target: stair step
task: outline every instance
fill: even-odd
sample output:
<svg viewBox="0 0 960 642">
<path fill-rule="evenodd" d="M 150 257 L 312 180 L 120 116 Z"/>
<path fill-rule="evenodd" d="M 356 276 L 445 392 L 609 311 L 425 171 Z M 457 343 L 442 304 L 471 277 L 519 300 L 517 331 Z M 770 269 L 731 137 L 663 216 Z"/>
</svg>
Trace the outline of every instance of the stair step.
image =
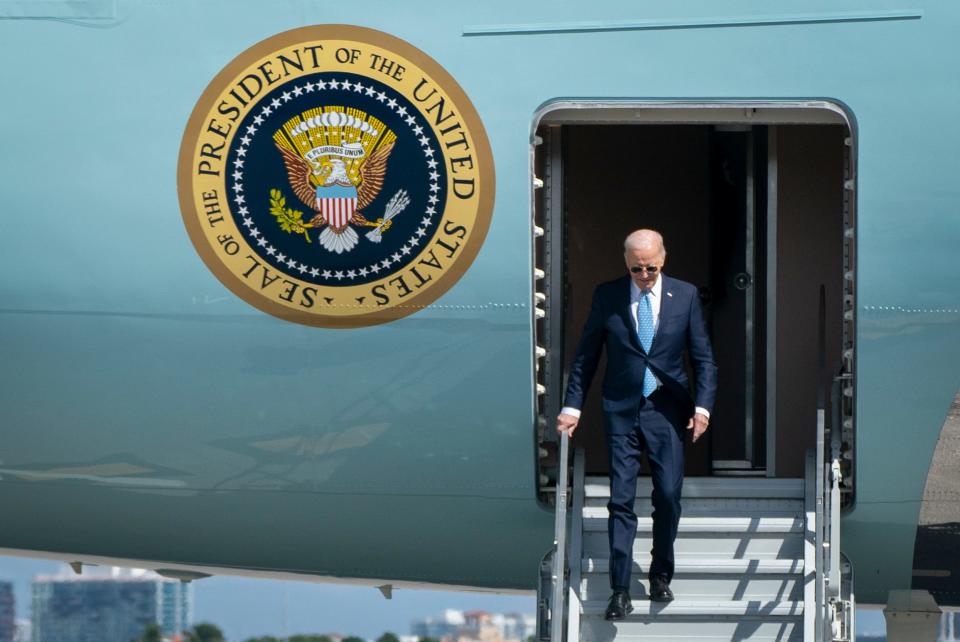
<svg viewBox="0 0 960 642">
<path fill-rule="evenodd" d="M 802 601 L 804 597 L 804 585 L 800 575 L 762 575 L 744 576 L 713 574 L 700 575 L 692 574 L 679 574 L 674 577 L 670 586 L 678 598 L 695 601 Z M 581 600 L 608 600 L 611 594 L 608 574 L 591 574 L 582 579 L 578 593 Z M 648 584 L 641 574 L 631 577 L 629 591 L 633 599 L 644 600 L 649 596 Z"/>
<path fill-rule="evenodd" d="M 783 498 L 804 499 L 804 480 L 789 478 L 780 479 L 760 478 L 689 477 L 684 480 L 682 493 L 685 498 Z M 587 498 L 609 496 L 609 477 L 590 476 L 585 478 L 585 494 Z M 637 497 L 648 496 L 652 491 L 652 481 L 649 477 L 637 479 Z"/>
<path fill-rule="evenodd" d="M 697 498 L 684 495 L 681 500 L 683 515 L 700 515 L 721 514 L 731 516 L 752 516 L 758 514 L 767 514 L 774 516 L 802 515 L 804 511 L 804 500 L 789 498 Z M 634 503 L 634 509 L 637 514 L 651 513 L 652 503 L 649 496 L 637 498 Z M 584 508 L 600 508 L 605 509 L 610 498 L 606 496 L 585 498 Z"/>
<path fill-rule="evenodd" d="M 675 554 L 680 558 L 733 559 L 745 560 L 756 559 L 770 559 L 793 560 L 802 559 L 804 542 L 803 533 L 757 533 L 723 534 L 711 533 L 703 534 L 680 531 L 674 543 Z M 608 536 L 606 530 L 596 530 L 583 532 L 581 558 L 586 557 L 604 558 L 609 556 Z M 649 559 L 649 552 L 652 548 L 652 534 L 640 532 L 635 540 L 633 547 L 635 560 L 645 565 Z"/>
<path fill-rule="evenodd" d="M 804 563 L 802 559 L 709 559 L 685 558 L 677 557 L 675 564 L 675 575 L 687 573 L 711 573 L 744 575 L 751 574 L 786 574 L 803 573 Z M 581 573 L 607 573 L 609 569 L 609 560 L 604 558 L 583 558 L 581 562 Z M 641 572 L 635 564 L 634 573 Z"/>
<path fill-rule="evenodd" d="M 680 517 L 679 529 L 680 533 L 802 533 L 804 528 L 804 520 L 797 517 L 736 517 L 692 516 L 688 517 L 684 515 Z M 590 508 L 584 510 L 583 531 L 607 531 L 607 509 Z M 652 532 L 653 521 L 651 516 L 638 516 L 637 525 L 637 533 Z"/>
<path fill-rule="evenodd" d="M 775 618 L 770 621 L 752 620 L 740 621 L 736 618 L 719 621 L 701 620 L 694 618 L 646 616 L 618 622 L 610 622 L 596 618 L 588 618 L 581 621 L 580 639 L 584 642 L 677 642 L 729 642 L 733 641 L 768 642 L 803 642 L 802 618 Z"/>
<path fill-rule="evenodd" d="M 658 603 L 647 600 L 639 600 L 633 599 L 632 603 L 634 610 L 625 620 L 628 621 L 646 616 L 654 616 L 661 618 L 676 616 L 717 619 L 728 618 L 755 618 L 761 620 L 779 617 L 802 616 L 804 607 L 803 601 L 773 601 L 753 600 L 731 601 L 697 601 L 678 599 L 668 603 Z M 582 603 L 581 612 L 584 617 L 597 617 L 602 618 L 608 604 L 607 600 L 590 600 Z"/>
<path fill-rule="evenodd" d="M 769 601 L 802 600 L 804 595 L 803 561 L 799 560 L 715 560 L 678 559 L 671 585 L 677 596 L 696 601 L 709 600 L 760 600 Z M 581 561 L 581 578 L 579 595 L 582 600 L 607 600 L 610 594 L 609 575 L 609 562 L 605 559 L 588 558 Z M 649 594 L 645 569 L 635 563 L 631 577 L 630 593 L 636 599 L 644 599 Z"/>
</svg>

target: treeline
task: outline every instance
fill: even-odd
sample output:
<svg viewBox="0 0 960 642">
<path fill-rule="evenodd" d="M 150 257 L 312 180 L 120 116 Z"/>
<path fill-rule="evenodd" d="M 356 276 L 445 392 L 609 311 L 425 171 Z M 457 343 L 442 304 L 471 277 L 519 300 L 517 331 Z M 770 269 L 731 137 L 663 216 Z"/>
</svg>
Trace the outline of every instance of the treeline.
<svg viewBox="0 0 960 642">
<path fill-rule="evenodd" d="M 272 636 L 265 636 L 248 638 L 243 642 L 334 642 L 334 640 L 327 635 L 311 634 L 296 634 L 285 638 Z M 341 642 L 366 642 L 366 640 L 356 636 L 349 636 L 342 639 Z"/>
<path fill-rule="evenodd" d="M 201 623 L 195 625 L 184 633 L 182 642 L 226 642 L 222 630 L 214 624 L 206 623 Z M 335 642 L 332 638 L 326 635 L 314 634 L 299 634 L 286 637 L 265 636 L 248 638 L 243 642 Z M 147 625 L 141 637 L 130 642 L 164 642 L 161 627 L 157 624 L 153 623 Z M 376 638 L 376 642 L 400 642 L 399 637 L 391 632 L 387 632 Z M 341 639 L 340 642 L 367 642 L 366 640 L 357 636 L 349 636 Z M 439 640 L 429 637 L 421 637 L 419 642 L 439 642 Z"/>
<path fill-rule="evenodd" d="M 284 638 L 272 636 L 250 637 L 243 642 L 335 642 L 332 638 L 326 635 L 312 634 L 298 634 Z M 375 642 L 400 642 L 399 637 L 395 634 L 391 632 L 387 632 L 376 638 Z M 356 636 L 349 636 L 341 639 L 340 642 L 368 642 L 364 639 Z M 419 642 L 440 642 L 437 639 L 428 637 L 421 637 Z"/>
<path fill-rule="evenodd" d="M 200 623 L 183 632 L 182 642 L 226 642 L 222 630 L 215 625 L 207 623 Z M 143 634 L 138 638 L 130 642 L 164 642 L 162 630 L 159 624 L 151 623 L 146 625 Z"/>
</svg>

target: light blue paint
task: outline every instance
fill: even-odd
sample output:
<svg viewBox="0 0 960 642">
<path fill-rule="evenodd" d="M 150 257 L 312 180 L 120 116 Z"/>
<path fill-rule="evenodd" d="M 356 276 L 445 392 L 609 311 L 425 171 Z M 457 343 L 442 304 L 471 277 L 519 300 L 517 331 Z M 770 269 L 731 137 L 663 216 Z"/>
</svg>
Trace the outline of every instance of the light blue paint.
<svg viewBox="0 0 960 642">
<path fill-rule="evenodd" d="M 92 20 L 110 19 L 115 16 L 116 0 L 0 0 L 0 19 L 35 19 Z"/>
</svg>

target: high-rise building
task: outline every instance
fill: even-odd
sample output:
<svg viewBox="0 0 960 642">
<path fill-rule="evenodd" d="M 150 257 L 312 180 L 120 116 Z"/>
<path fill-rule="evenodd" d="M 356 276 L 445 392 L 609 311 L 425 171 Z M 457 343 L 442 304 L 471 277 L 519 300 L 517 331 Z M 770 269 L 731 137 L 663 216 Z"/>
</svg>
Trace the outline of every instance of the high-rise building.
<svg viewBox="0 0 960 642">
<path fill-rule="evenodd" d="M 181 633 L 190 627 L 193 617 L 193 597 L 192 584 L 167 579 L 162 581 L 163 599 L 160 623 L 165 636 L 170 637 Z"/>
<path fill-rule="evenodd" d="M 15 606 L 13 588 L 13 584 L 9 582 L 0 582 L 0 642 L 14 642 L 14 637 L 16 629 L 15 612 Z"/>
<path fill-rule="evenodd" d="M 111 576 L 94 575 L 39 577 L 34 580 L 32 588 L 32 642 L 129 642 L 140 637 L 148 624 L 159 624 L 165 637 L 173 638 L 189 627 L 192 616 L 192 585 L 162 578 L 152 573 L 134 571 L 125 573 L 114 572 Z"/>
</svg>

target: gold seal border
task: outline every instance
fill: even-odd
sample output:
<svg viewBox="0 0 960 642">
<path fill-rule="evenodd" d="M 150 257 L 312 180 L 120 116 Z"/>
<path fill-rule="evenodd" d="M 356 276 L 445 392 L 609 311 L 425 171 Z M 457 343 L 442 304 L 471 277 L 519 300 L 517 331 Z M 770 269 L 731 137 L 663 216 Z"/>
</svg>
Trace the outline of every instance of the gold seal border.
<svg viewBox="0 0 960 642">
<path fill-rule="evenodd" d="M 491 148 L 481 120 L 473 104 L 458 83 L 437 61 L 407 42 L 384 32 L 360 26 L 341 24 L 326 24 L 297 28 L 276 34 L 253 45 L 232 59 L 209 83 L 194 107 L 181 140 L 177 172 L 178 194 L 182 218 L 192 243 L 205 264 L 224 286 L 247 303 L 264 312 L 291 322 L 318 327 L 337 328 L 365 327 L 394 321 L 427 307 L 451 288 L 471 266 L 485 240 L 492 217 L 495 194 L 495 172 Z M 221 262 L 200 226 L 201 214 L 195 207 L 193 187 L 193 154 L 202 129 L 214 106 L 214 102 L 250 63 L 286 47 L 325 39 L 352 40 L 396 52 L 415 64 L 452 99 L 473 140 L 480 182 L 475 216 L 470 236 L 461 253 L 433 286 L 400 303 L 360 314 L 331 316 L 288 308 L 251 289 Z"/>
</svg>

